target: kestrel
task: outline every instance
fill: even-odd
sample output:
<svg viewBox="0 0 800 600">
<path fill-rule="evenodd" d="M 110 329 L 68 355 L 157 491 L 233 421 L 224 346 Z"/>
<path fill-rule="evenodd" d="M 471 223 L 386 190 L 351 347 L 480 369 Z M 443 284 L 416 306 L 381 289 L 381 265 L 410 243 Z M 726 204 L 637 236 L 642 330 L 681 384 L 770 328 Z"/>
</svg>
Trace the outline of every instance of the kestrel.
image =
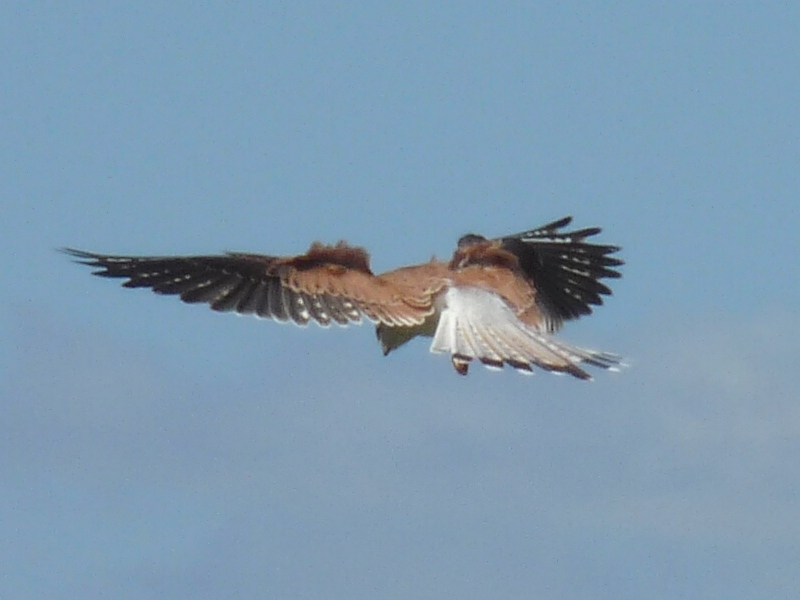
<svg viewBox="0 0 800 600">
<path fill-rule="evenodd" d="M 460 238 L 450 262 L 436 260 L 375 275 L 370 269 L 368 252 L 343 242 L 331 246 L 314 243 L 306 254 L 284 257 L 242 253 L 202 256 L 144 257 L 103 255 L 65 248 L 79 262 L 99 269 L 94 275 L 127 279 L 122 286 L 151 288 L 157 294 L 178 295 L 185 303 L 205 303 L 218 312 L 230 311 L 304 326 L 313 320 L 321 326 L 359 324 L 365 319 L 375 323 L 377 336 L 385 356 L 417 336 L 432 337 L 431 353 L 449 353 L 456 372 L 465 376 L 473 358 L 493 370 L 508 365 L 523 373 L 532 374 L 535 367 L 590 380 L 584 365 L 613 370 L 620 364 L 620 356 L 571 346 L 553 337 L 565 322 L 590 313 L 612 291 L 599 280 L 620 277 L 621 260 L 610 255 L 620 250 L 617 246 L 595 244 L 586 240 L 602 231 L 597 227 L 565 232 L 573 218 L 567 217 L 527 232 L 491 239 L 471 233 Z"/>
</svg>

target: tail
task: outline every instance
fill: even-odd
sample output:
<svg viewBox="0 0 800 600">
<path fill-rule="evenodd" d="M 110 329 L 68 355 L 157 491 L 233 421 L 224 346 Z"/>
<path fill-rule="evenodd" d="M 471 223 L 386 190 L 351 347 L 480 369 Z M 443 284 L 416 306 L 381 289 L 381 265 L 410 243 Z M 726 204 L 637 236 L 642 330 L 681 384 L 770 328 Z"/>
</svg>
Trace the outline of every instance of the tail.
<svg viewBox="0 0 800 600">
<path fill-rule="evenodd" d="M 592 378 L 582 367 L 587 365 L 608 370 L 618 370 L 622 358 L 613 354 L 571 346 L 556 339 L 547 332 L 532 328 L 518 319 L 510 307 L 496 294 L 477 288 L 451 288 L 445 294 L 446 308 L 442 311 L 431 346 L 431 353 L 450 353 L 454 368 L 459 374 L 466 375 L 471 361 L 477 359 L 490 369 L 500 369 L 506 364 L 525 374 L 533 374 L 535 367 L 558 373 L 567 373 L 584 381 Z"/>
</svg>

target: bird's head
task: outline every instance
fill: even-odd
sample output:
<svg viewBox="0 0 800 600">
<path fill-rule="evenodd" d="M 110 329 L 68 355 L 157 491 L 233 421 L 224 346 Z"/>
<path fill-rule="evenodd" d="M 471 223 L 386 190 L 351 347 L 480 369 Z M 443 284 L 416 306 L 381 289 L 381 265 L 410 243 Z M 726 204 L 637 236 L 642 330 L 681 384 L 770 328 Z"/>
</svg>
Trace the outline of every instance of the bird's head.
<svg viewBox="0 0 800 600">
<path fill-rule="evenodd" d="M 464 249 L 471 246 L 488 241 L 486 237 L 473 233 L 469 233 L 464 235 L 458 240 L 457 247 L 460 249 Z"/>
<path fill-rule="evenodd" d="M 463 236 L 458 240 L 458 244 L 450 263 L 450 269 L 462 269 L 472 265 L 495 266 L 503 266 L 509 268 L 516 268 L 517 262 L 515 257 L 501 249 L 497 240 L 490 240 L 480 235 L 470 233 Z"/>
</svg>

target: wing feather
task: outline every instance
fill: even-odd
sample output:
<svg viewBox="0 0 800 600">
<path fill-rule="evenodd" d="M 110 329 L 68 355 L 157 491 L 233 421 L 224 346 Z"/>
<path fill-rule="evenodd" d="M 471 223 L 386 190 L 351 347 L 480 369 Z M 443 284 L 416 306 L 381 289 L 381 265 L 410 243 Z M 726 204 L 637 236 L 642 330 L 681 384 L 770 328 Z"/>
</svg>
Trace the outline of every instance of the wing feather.
<svg viewBox="0 0 800 600">
<path fill-rule="evenodd" d="M 181 293 L 181 300 L 187 303 L 211 303 L 222 294 L 229 290 L 231 286 L 235 285 L 239 279 L 239 275 L 224 273 L 213 273 L 208 275 L 193 288 Z"/>
<path fill-rule="evenodd" d="M 618 278 L 622 275 L 614 268 L 624 264 L 620 259 L 610 256 L 619 250 L 618 246 L 595 244 L 585 240 L 601 232 L 601 228 L 595 227 L 572 231 L 562 231 L 572 222 L 572 217 L 565 217 L 536 229 L 497 239 L 503 249 L 513 254 L 519 259 L 519 266 L 533 284 L 537 292 L 537 304 L 545 318 L 547 329 L 553 331 L 559 329 L 565 320 L 575 319 L 592 312 L 592 306 L 603 304 L 602 296 L 611 294 L 610 288 L 598 280 L 606 278 Z"/>
<path fill-rule="evenodd" d="M 237 282 L 230 286 L 215 299 L 210 304 L 212 310 L 219 312 L 227 312 L 234 311 L 242 298 L 245 294 L 251 285 L 252 281 L 240 277 Z M 163 291 L 160 293 L 180 293 L 180 291 L 171 292 L 169 291 Z"/>
<path fill-rule="evenodd" d="M 305 325 L 312 321 L 320 325 L 360 323 L 364 318 L 393 327 L 419 325 L 433 312 L 433 292 L 421 292 L 410 282 L 400 282 L 375 276 L 369 268 L 368 254 L 363 250 L 341 243 L 335 246 L 313 245 L 307 254 L 291 257 L 278 257 L 239 253 L 211 256 L 143 257 L 104 255 L 70 249 L 64 250 L 79 262 L 98 269 L 94 274 L 104 277 L 126 279 L 122 286 L 134 288 L 149 288 L 158 294 L 179 296 L 186 303 L 206 303 L 217 312 L 233 312 Z"/>
</svg>

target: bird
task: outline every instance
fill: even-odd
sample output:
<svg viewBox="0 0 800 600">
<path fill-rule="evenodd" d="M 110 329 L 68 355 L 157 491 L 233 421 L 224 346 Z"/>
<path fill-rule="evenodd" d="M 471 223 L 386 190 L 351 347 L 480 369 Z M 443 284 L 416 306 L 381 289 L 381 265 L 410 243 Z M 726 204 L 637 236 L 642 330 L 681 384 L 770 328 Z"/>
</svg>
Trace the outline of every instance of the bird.
<svg viewBox="0 0 800 600">
<path fill-rule="evenodd" d="M 449 354 L 456 373 L 466 376 L 474 359 L 493 371 L 509 366 L 524 374 L 533 374 L 536 368 L 585 380 L 592 379 L 585 366 L 615 371 L 623 364 L 619 355 L 569 345 L 554 336 L 566 322 L 589 314 L 613 292 L 599 280 L 620 278 L 618 246 L 597 244 L 587 240 L 601 232 L 599 226 L 566 231 L 573 218 L 568 216 L 531 230 L 492 239 L 471 232 L 461 237 L 449 262 L 433 259 L 426 263 L 403 267 L 377 275 L 371 271 L 368 251 L 342 241 L 330 246 L 315 241 L 304 255 L 274 256 L 236 252 L 213 255 L 177 256 L 125 256 L 100 254 L 69 248 L 61 249 L 77 262 L 95 268 L 94 276 L 125 279 L 124 288 L 149 288 L 157 294 L 178 296 L 186 304 L 208 304 L 213 311 L 231 312 L 305 326 L 312 322 L 324 327 L 372 322 L 385 356 L 417 337 L 432 337 L 430 352 Z"/>
</svg>

